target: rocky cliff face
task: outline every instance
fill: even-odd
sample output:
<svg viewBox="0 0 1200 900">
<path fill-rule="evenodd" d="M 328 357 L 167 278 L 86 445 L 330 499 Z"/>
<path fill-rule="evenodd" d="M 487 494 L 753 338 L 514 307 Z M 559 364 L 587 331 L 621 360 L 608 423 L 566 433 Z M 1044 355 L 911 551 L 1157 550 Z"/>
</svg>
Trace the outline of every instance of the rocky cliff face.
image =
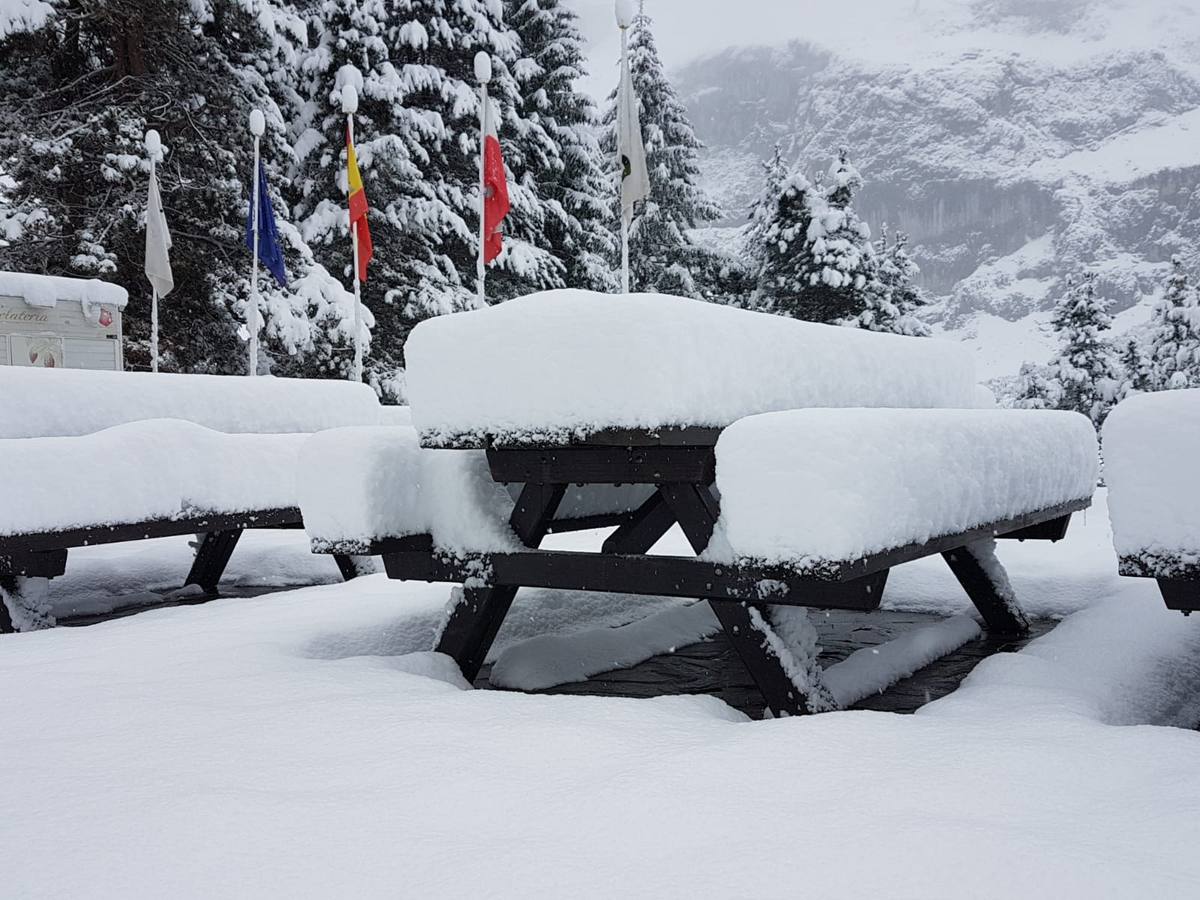
<svg viewBox="0 0 1200 900">
<path fill-rule="evenodd" d="M 759 186 L 759 164 L 777 140 L 811 176 L 822 172 L 838 146 L 847 146 L 867 183 L 856 205 L 875 230 L 883 223 L 909 231 L 927 288 L 942 299 L 939 314 L 951 324 L 980 310 L 1014 320 L 1052 304 L 1067 273 L 1094 266 L 1120 310 L 1155 288 L 1165 260 L 1181 252 L 1200 265 L 1200 77 L 1179 57 L 1154 49 L 1112 50 L 1057 63 L 1023 54 L 1021 47 L 967 49 L 912 63 L 875 64 L 797 42 L 783 48 L 741 48 L 695 62 L 678 72 L 678 81 L 699 135 L 709 145 L 704 169 L 710 186 L 737 224 Z M 980 28 L 1002 13 L 1008 17 L 1048 8 L 1031 0 L 977 4 Z M 1054 8 L 1055 24 L 1038 19 L 1037 28 L 1069 27 L 1068 3 Z M 1074 13 L 1085 12 L 1089 4 L 1079 0 Z"/>
</svg>

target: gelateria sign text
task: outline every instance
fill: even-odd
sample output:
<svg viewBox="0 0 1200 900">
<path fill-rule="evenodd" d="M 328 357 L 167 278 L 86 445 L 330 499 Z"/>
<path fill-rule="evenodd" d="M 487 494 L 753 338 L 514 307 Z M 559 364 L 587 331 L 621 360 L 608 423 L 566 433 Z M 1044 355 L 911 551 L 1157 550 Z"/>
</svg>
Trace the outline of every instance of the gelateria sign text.
<svg viewBox="0 0 1200 900">
<path fill-rule="evenodd" d="M 48 312 L 38 310 L 19 310 L 7 309 L 0 307 L 0 323 L 9 322 L 35 324 L 44 324 L 49 322 Z"/>
</svg>

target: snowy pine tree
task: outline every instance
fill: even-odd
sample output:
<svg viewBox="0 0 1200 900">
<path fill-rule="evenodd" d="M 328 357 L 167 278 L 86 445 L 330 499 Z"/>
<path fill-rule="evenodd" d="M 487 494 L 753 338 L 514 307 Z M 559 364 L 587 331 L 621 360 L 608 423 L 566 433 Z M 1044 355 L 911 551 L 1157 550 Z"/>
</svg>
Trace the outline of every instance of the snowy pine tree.
<svg viewBox="0 0 1200 900">
<path fill-rule="evenodd" d="M 1163 297 L 1155 307 L 1149 346 L 1152 388 L 1160 390 L 1200 387 L 1200 297 L 1195 288 L 1191 286 L 1181 258 L 1175 255 L 1172 260 L 1172 271 L 1167 281 Z"/>
<path fill-rule="evenodd" d="M 1118 392 L 1118 402 L 1134 394 L 1148 392 L 1153 390 L 1152 370 L 1149 361 L 1136 340 L 1131 338 L 1126 342 L 1119 359 L 1119 367 L 1121 375 L 1121 385 Z"/>
<path fill-rule="evenodd" d="M 520 178 L 528 177 L 546 209 L 540 242 L 564 266 L 566 286 L 608 292 L 617 287 L 613 263 L 618 251 L 613 233 L 611 190 L 595 129 L 599 118 L 593 99 L 577 90 L 577 83 L 585 74 L 583 44 L 576 12 L 560 0 L 506 0 L 507 21 L 521 39 L 521 58 L 513 69 L 521 94 L 520 119 L 539 125 L 551 143 L 527 162 L 527 172 L 513 171 Z"/>
<path fill-rule="evenodd" d="M 1056 332 L 1062 343 L 1058 354 L 1050 364 L 1049 378 L 1057 387 L 1057 408 L 1081 412 L 1099 426 L 1118 396 L 1120 379 L 1110 346 L 1105 337 L 1113 322 L 1107 312 L 1108 302 L 1098 294 L 1095 272 L 1086 272 L 1081 279 L 1067 279 L 1067 293 L 1056 305 L 1052 321 Z"/>
<path fill-rule="evenodd" d="M 867 308 L 868 297 L 881 293 L 876 280 L 876 261 L 868 227 L 857 218 L 852 205 L 854 193 L 863 185 L 861 175 L 850 163 L 846 152 L 842 151 L 829 169 L 829 186 L 813 192 L 810 206 L 811 222 L 808 229 L 800 266 L 801 277 L 807 285 L 792 313 L 797 318 L 820 322 L 853 322 Z"/>
<path fill-rule="evenodd" d="M 1014 401 L 1015 407 L 1029 409 L 1058 409 L 1061 398 L 1061 387 L 1054 378 L 1049 367 L 1028 363 L 1021 364 L 1017 384 L 1017 391 Z"/>
<path fill-rule="evenodd" d="M 874 288 L 865 292 L 866 308 L 851 322 L 866 329 L 912 336 L 928 336 L 930 332 L 928 325 L 915 316 L 916 311 L 928 302 L 915 283 L 920 269 L 907 253 L 907 234 L 897 231 L 892 241 L 888 241 L 886 224 L 875 246 L 876 269 L 874 278 L 867 283 Z"/>
<path fill-rule="evenodd" d="M 477 306 L 476 271 L 479 219 L 479 95 L 472 62 L 477 51 L 489 52 L 494 66 L 489 92 L 507 164 L 524 177 L 510 180 L 511 213 L 504 223 L 505 250 L 487 271 L 490 300 L 562 284 L 563 266 L 540 242 L 547 215 L 531 173 L 550 167 L 557 148 L 540 124 L 522 119 L 518 109 L 520 95 L 509 66 L 519 59 L 519 38 L 501 22 L 501 4 L 495 0 L 318 0 L 310 26 L 316 40 L 306 62 L 308 104 L 295 132 L 301 158 L 297 176 L 302 231 L 342 277 L 349 279 L 351 250 L 346 209 L 345 118 L 341 106 L 341 88 L 348 82 L 359 88 L 356 147 L 370 209 L 369 218 L 375 253 L 362 294 L 377 319 L 373 353 L 366 366 L 372 380 L 385 395 L 400 394 L 403 342 L 418 320 Z"/>
<path fill-rule="evenodd" d="M 697 157 L 701 145 L 661 63 L 652 32 L 652 23 L 642 4 L 629 29 L 630 68 L 634 89 L 639 99 L 640 120 L 650 179 L 650 197 L 633 221 L 630 232 L 630 262 L 632 290 L 699 296 L 703 291 L 692 273 L 710 268 L 704 250 L 690 239 L 689 230 L 721 217 L 721 209 L 702 192 Z M 603 145 L 608 159 L 616 160 L 616 94 L 614 89 L 606 113 Z M 614 162 L 611 171 L 611 196 L 617 198 L 618 173 Z M 619 222 L 619 211 L 614 204 L 614 226 Z"/>
<path fill-rule="evenodd" d="M 744 235 L 746 254 L 751 259 L 751 265 L 761 267 L 766 255 L 767 235 L 778 203 L 788 178 L 788 170 L 783 158 L 782 146 L 778 142 L 774 145 L 771 158 L 762 162 L 763 178 L 762 189 L 751 205 Z"/>
<path fill-rule="evenodd" d="M 786 178 L 763 230 L 761 253 L 762 262 L 758 278 L 755 306 L 781 314 L 801 318 L 798 312 L 810 289 L 807 268 L 805 264 L 807 237 L 812 221 L 811 207 L 814 187 L 798 169 Z"/>
<path fill-rule="evenodd" d="M 142 142 L 149 127 L 160 131 L 167 153 L 158 171 L 168 220 L 175 239 L 171 252 L 176 288 L 161 304 L 161 346 L 164 369 L 221 372 L 244 372 L 245 344 L 238 336 L 249 292 L 250 257 L 243 239 L 252 177 L 248 111 L 261 107 L 269 120 L 263 155 L 275 173 L 291 151 L 283 135 L 279 102 L 288 102 L 278 75 L 293 66 L 304 28 L 291 5 L 281 0 L 160 0 L 154 4 L 116 0 L 95 0 L 86 4 L 56 5 L 33 31 L 14 31 L 0 41 L 0 157 L 13 186 L 0 207 L 0 229 L 9 241 L 0 250 L 2 268 L 74 276 L 98 276 L 125 286 L 132 297 L 125 318 L 127 365 L 148 366 L 149 288 L 142 271 L 148 164 Z M 298 233 L 286 227 L 287 208 L 274 183 L 272 188 L 292 283 L 284 290 L 263 279 L 264 356 L 299 374 L 320 374 L 350 308 L 344 292 L 316 262 Z"/>
</svg>

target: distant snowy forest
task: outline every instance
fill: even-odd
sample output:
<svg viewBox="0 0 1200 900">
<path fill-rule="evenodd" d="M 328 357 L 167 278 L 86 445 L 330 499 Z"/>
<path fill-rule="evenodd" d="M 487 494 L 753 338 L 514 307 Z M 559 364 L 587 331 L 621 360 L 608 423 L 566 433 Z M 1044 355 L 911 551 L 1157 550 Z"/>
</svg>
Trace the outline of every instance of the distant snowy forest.
<svg viewBox="0 0 1200 900">
<path fill-rule="evenodd" d="M 251 184 L 250 109 L 262 109 L 268 122 L 263 152 L 290 277 L 286 288 L 263 279 L 264 369 L 284 376 L 347 377 L 353 321 L 341 85 L 351 79 L 362 95 L 355 138 L 368 196 L 375 255 L 363 293 L 372 333 L 366 375 L 385 400 L 404 400 L 404 338 L 422 318 L 474 307 L 478 227 L 478 93 L 472 74 L 472 57 L 482 49 L 493 57 L 492 91 L 508 173 L 513 210 L 505 223 L 505 248 L 488 278 L 488 302 L 563 286 L 613 292 L 619 253 L 614 122 L 611 98 L 602 111 L 582 88 L 585 44 L 575 11 L 563 0 L 31 0 L 0 0 L 0 268 L 112 280 L 130 290 L 126 357 L 135 368 L 148 364 L 148 289 L 141 270 L 147 164 L 141 142 L 150 127 L 161 132 L 168 154 L 158 170 L 172 233 L 176 289 L 162 304 L 164 369 L 229 373 L 243 371 L 249 256 L 243 240 Z M 791 159 L 777 146 L 749 210 L 722 210 L 701 186 L 698 139 L 656 49 L 651 18 L 642 11 L 630 32 L 631 65 L 651 176 L 651 198 L 638 213 L 631 234 L 632 288 L 696 297 L 805 319 L 919 336 L 930 333 L 906 234 L 885 228 L 875 237 L 854 210 L 862 181 L 849 146 L 831 159 Z M 1110 320 L 1100 278 L 1086 268 L 1065 275 L 1053 320 L 1061 351 L 1048 365 L 1026 365 L 1012 389 L 1015 404 L 1080 410 L 1099 422 L 1114 402 L 1134 391 L 1200 386 L 1200 297 L 1178 257 L 1143 341 L 1118 344 L 1107 336 Z M 740 213 L 750 217 L 736 239 L 704 227 Z"/>
</svg>

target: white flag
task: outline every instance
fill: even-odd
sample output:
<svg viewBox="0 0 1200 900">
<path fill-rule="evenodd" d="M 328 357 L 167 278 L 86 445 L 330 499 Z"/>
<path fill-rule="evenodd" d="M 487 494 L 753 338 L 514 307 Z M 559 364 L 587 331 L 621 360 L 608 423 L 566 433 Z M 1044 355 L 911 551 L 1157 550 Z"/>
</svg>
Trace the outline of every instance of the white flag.
<svg viewBox="0 0 1200 900">
<path fill-rule="evenodd" d="M 621 190 L 622 216 L 626 224 L 632 221 L 635 202 L 647 200 L 650 193 L 650 184 L 638 112 L 638 101 L 634 92 L 629 64 L 627 57 L 622 59 L 621 76 L 617 100 L 617 131 L 618 153 L 622 173 Z"/>
<path fill-rule="evenodd" d="M 162 205 L 156 174 L 152 168 L 150 176 L 148 201 L 146 219 L 146 245 L 144 271 L 159 296 L 164 298 L 173 288 L 174 283 L 169 257 L 169 252 L 172 242 Z"/>
</svg>

